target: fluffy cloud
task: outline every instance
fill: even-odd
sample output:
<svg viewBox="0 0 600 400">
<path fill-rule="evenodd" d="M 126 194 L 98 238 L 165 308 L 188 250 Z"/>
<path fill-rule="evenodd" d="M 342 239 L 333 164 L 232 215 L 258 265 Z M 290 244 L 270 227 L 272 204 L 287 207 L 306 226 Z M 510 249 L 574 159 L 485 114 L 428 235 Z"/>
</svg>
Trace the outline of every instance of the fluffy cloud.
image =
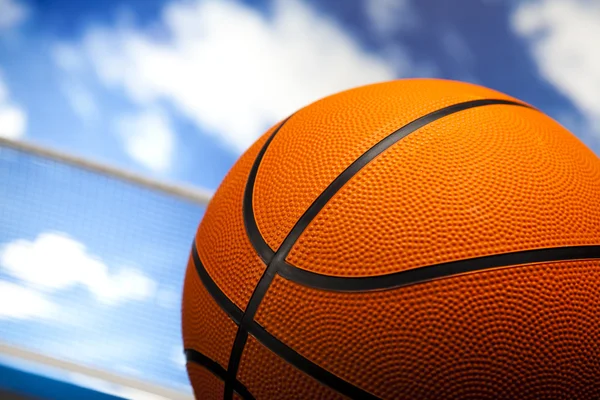
<svg viewBox="0 0 600 400">
<path fill-rule="evenodd" d="M 385 37 L 406 29 L 412 29 L 418 26 L 419 22 L 418 15 L 411 5 L 409 0 L 365 0 L 365 6 L 366 14 L 369 19 L 370 25 L 373 31 Z"/>
<path fill-rule="evenodd" d="M 26 126 L 26 116 L 22 109 L 14 105 L 8 104 L 0 104 L 0 137 L 11 139 L 18 139 L 24 135 Z"/>
<path fill-rule="evenodd" d="M 83 244 L 62 233 L 47 232 L 39 235 L 33 242 L 21 239 L 10 242 L 0 248 L 0 266 L 4 268 L 5 272 L 21 280 L 30 287 L 46 293 L 79 285 L 85 286 L 100 302 L 107 304 L 114 304 L 128 300 L 144 300 L 154 295 L 156 284 L 137 269 L 129 268 L 123 268 L 116 272 L 111 274 L 108 267 L 97 257 L 90 255 Z"/>
<path fill-rule="evenodd" d="M 72 45 L 74 50 L 90 63 L 100 80 L 109 87 L 122 90 L 136 103 L 144 107 L 166 100 L 204 130 L 217 136 L 235 151 L 243 151 L 268 126 L 299 108 L 323 96 L 358 85 L 395 78 L 396 71 L 392 63 L 367 52 L 343 29 L 333 20 L 317 12 L 299 0 L 274 2 L 273 13 L 267 16 L 255 9 L 234 1 L 199 0 L 169 3 L 163 11 L 159 22 L 150 30 L 139 30 L 120 25 L 116 28 L 98 27 L 89 29 L 80 42 Z M 78 58 L 70 56 L 70 63 Z"/>
<path fill-rule="evenodd" d="M 0 31 L 10 29 L 15 27 L 22 23 L 29 15 L 29 9 L 23 4 L 15 0 L 0 0 Z"/>
<path fill-rule="evenodd" d="M 82 56 L 83 56 L 77 49 L 67 44 L 61 43 L 56 43 L 51 49 L 51 54 L 58 67 L 69 73 L 75 73 L 82 72 L 85 66 L 85 61 Z"/>
<path fill-rule="evenodd" d="M 27 119 L 25 112 L 11 101 L 8 89 L 3 77 L 2 71 L 0 69 L 0 137 L 11 139 L 17 139 L 21 137 L 25 134 Z M 2 11 L 2 0 L 0 0 L 0 14 Z"/>
<path fill-rule="evenodd" d="M 86 65 L 82 55 L 74 47 L 60 43 L 55 43 L 51 49 L 51 55 L 56 65 L 65 72 L 61 88 L 67 99 L 71 107 L 80 118 L 85 122 L 95 122 L 99 116 L 99 107 L 93 93 L 86 84 L 84 78 Z"/>
<path fill-rule="evenodd" d="M 600 28 L 600 3 L 596 1 L 578 0 L 538 0 L 531 2 L 526 2 L 519 6 L 513 16 L 512 21 L 515 31 L 527 39 L 541 75 L 572 101 L 588 119 L 588 124 L 595 127 L 596 134 L 600 135 L 600 103 L 597 98 L 600 91 L 600 52 L 599 48 Z"/>
<path fill-rule="evenodd" d="M 137 114 L 124 115 L 116 121 L 117 130 L 127 152 L 132 158 L 148 168 L 159 172 L 163 172 L 167 171 L 171 163 L 174 148 L 175 136 L 173 132 L 169 118 L 166 114 L 156 109 L 150 109 Z"/>
<path fill-rule="evenodd" d="M 455 29 L 446 29 L 440 39 L 444 49 L 449 56 L 458 64 L 466 67 L 474 63 L 476 57 L 463 36 Z"/>
<path fill-rule="evenodd" d="M 47 318 L 52 318 L 56 316 L 58 309 L 56 305 L 46 298 L 44 294 L 30 288 L 4 281 L 0 281 L 0 320 L 8 318 L 16 319 Z"/>
<path fill-rule="evenodd" d="M 90 122 L 95 120 L 98 118 L 99 112 L 96 102 L 91 92 L 83 85 L 79 83 L 65 83 L 62 88 L 70 105 L 79 117 L 86 122 Z"/>
</svg>

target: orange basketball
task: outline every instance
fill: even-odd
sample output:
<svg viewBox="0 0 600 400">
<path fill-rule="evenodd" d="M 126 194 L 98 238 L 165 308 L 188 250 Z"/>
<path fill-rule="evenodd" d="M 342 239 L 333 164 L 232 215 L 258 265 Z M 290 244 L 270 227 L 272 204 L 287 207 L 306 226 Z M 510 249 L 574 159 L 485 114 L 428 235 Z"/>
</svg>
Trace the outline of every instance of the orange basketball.
<svg viewBox="0 0 600 400">
<path fill-rule="evenodd" d="M 375 84 L 346 91 L 315 102 L 274 126 L 239 159 L 216 192 L 198 230 L 186 274 L 183 301 L 183 337 L 190 380 L 199 399 L 600 399 L 600 160 L 573 135 L 532 106 L 488 88 L 453 81 L 417 79 Z"/>
</svg>

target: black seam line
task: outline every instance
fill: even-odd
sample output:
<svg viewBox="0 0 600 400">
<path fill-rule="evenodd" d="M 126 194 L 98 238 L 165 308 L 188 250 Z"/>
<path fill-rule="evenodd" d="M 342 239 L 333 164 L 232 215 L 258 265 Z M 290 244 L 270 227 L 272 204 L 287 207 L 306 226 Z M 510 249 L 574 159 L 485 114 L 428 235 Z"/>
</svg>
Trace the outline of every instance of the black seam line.
<svg viewBox="0 0 600 400">
<path fill-rule="evenodd" d="M 213 360 L 201 353 L 193 349 L 185 349 L 184 352 L 187 361 L 200 365 L 217 377 L 224 381 L 227 375 L 227 371 L 217 362 Z M 234 390 L 246 400 L 254 400 L 254 396 L 249 391 L 242 383 L 236 380 L 234 384 Z"/>
<path fill-rule="evenodd" d="M 236 334 L 230 354 L 225 382 L 224 399 L 232 399 L 235 382 L 237 381 L 237 374 L 241 360 L 242 355 L 248 336 L 247 330 L 243 325 L 239 325 Z"/>
<path fill-rule="evenodd" d="M 325 385 L 351 399 L 380 400 L 380 398 L 354 385 L 325 369 L 301 355 L 291 348 L 280 341 L 269 333 L 259 324 L 254 320 L 248 327 L 249 332 L 260 342 L 271 351 L 296 368 Z"/>
<path fill-rule="evenodd" d="M 268 264 L 274 254 L 274 252 L 261 235 L 253 213 L 253 196 L 254 186 L 259 166 L 269 145 L 275 136 L 287 121 L 291 118 L 289 116 L 277 127 L 265 143 L 258 154 L 253 164 L 249 174 L 244 193 L 243 202 L 243 218 L 247 234 L 254 249 L 265 264 Z"/>
<path fill-rule="evenodd" d="M 492 99 L 485 99 L 481 100 L 476 100 L 455 104 L 427 114 L 411 122 L 395 131 L 377 143 L 358 158 L 330 183 L 328 187 L 320 194 L 299 219 L 280 246 L 277 253 L 284 253 L 286 256 L 292 248 L 296 241 L 305 229 L 327 203 L 345 184 L 365 166 L 379 155 L 406 136 L 435 121 L 455 113 L 472 108 L 490 105 L 507 105 L 531 108 L 530 106 L 520 103 L 508 100 Z"/>
<path fill-rule="evenodd" d="M 247 325 L 247 330 L 242 330 L 245 334 L 244 343 L 247 339 L 247 331 L 251 334 L 264 346 L 298 369 L 329 386 L 350 398 L 366 398 L 377 399 L 372 395 L 332 374 L 318 365 L 302 356 L 270 334 L 254 320 Z M 519 260 L 504 259 L 504 262 L 518 265 L 548 262 L 554 262 L 593 259 L 600 259 L 600 246 L 574 246 L 532 250 L 472 259 L 478 261 L 488 258 L 487 265 L 491 269 L 493 258 L 500 260 L 504 257 L 519 257 Z M 422 268 L 431 269 L 452 264 L 459 265 L 457 269 L 452 270 L 457 274 L 470 271 L 460 269 L 460 265 L 466 265 L 471 260 L 464 260 L 455 262 L 434 265 Z M 217 296 L 210 292 L 221 307 L 229 314 L 228 307 L 222 303 L 223 299 L 229 300 L 224 294 Z M 298 275 L 288 276 L 281 274 L 284 278 L 292 280 L 297 283 L 304 284 L 302 278 L 296 279 Z M 336 282 L 356 281 L 352 278 L 336 278 Z M 217 364 L 222 371 L 222 379 L 226 380 L 228 374 L 221 366 Z M 306 285 L 329 290 L 339 290 L 328 286 L 318 286 Z M 235 387 L 236 380 L 231 383 L 232 389 L 241 394 Z M 199 262 L 197 269 L 203 270 L 204 266 Z M 402 274 L 402 273 L 388 275 L 390 276 Z M 498 261 L 497 266 L 502 266 Z M 208 274 L 204 271 L 203 276 Z M 451 276 L 448 273 L 445 277 Z M 220 291 L 218 287 L 213 284 Z M 419 283 L 423 281 L 413 283 Z"/>
<path fill-rule="evenodd" d="M 231 400 L 233 391 L 232 385 L 236 378 L 240 360 L 247 340 L 247 331 L 253 324 L 255 314 L 273 279 L 284 262 L 287 255 L 303 231 L 325 205 L 341 188 L 347 182 L 366 165 L 376 157 L 404 137 L 428 124 L 446 116 L 471 108 L 489 105 L 514 105 L 524 107 L 530 106 L 509 100 L 493 99 L 481 99 L 455 104 L 430 113 L 411 122 L 390 134 L 365 152 L 349 166 L 323 191 L 298 220 L 274 254 L 260 233 L 255 218 L 253 210 L 253 200 L 254 184 L 260 163 L 269 145 L 277 133 L 289 119 L 284 120 L 267 141 L 258 155 L 251 169 L 245 189 L 243 203 L 243 215 L 247 232 L 255 249 L 264 262 L 268 264 L 247 305 L 237 332 L 228 366 L 228 374 L 225 384 L 224 400 Z M 354 399 L 352 393 L 340 392 Z M 319 380 L 325 385 L 329 385 L 328 381 Z M 309 375 L 314 376 L 315 371 L 308 371 Z M 362 390 L 348 383 L 357 390 Z"/>
<path fill-rule="evenodd" d="M 198 254 L 195 242 L 193 243 L 191 252 L 194 265 L 198 275 L 205 288 L 217 303 L 229 316 L 238 326 L 242 320 L 243 314 L 242 310 L 229 299 L 210 276 L 208 272 L 202 263 Z"/>
<path fill-rule="evenodd" d="M 250 319 L 246 321 L 245 329 L 239 329 L 235 339 L 242 332 L 243 343 L 245 346 L 248 336 L 248 332 L 252 334 L 258 341 L 268 349 L 298 369 L 322 383 L 336 390 L 350 398 L 378 399 L 378 398 L 338 377 L 301 355 L 269 333 L 255 321 Z M 215 288 L 218 294 L 209 290 L 209 292 L 220 306 L 229 314 L 231 306 L 236 307 L 220 290 L 213 281 L 210 286 Z M 227 381 L 231 376 L 229 366 L 227 371 L 217 363 L 216 365 L 220 371 L 215 374 L 223 379 L 227 388 Z M 199 261 L 195 266 L 200 275 L 212 280 L 205 269 L 204 265 Z M 231 393 L 230 396 L 233 396 L 233 391 L 240 392 L 236 386 L 237 379 L 234 375 L 234 380 L 229 381 Z M 186 355 L 189 361 L 193 361 L 188 354 L 188 350 L 186 350 Z M 195 245 L 191 254 L 197 253 Z M 241 357 L 243 345 L 239 352 L 238 357 Z M 268 274 L 271 280 L 275 275 Z M 195 352 L 192 348 L 189 352 Z M 240 308 L 236 309 L 241 312 Z M 238 366 L 240 359 L 238 358 Z"/>
<path fill-rule="evenodd" d="M 479 257 L 425 266 L 391 274 L 367 277 L 344 277 L 323 275 L 298 268 L 285 262 L 278 266 L 278 274 L 286 279 L 308 287 L 332 291 L 349 292 L 362 292 L 380 290 L 388 290 L 400 287 L 476 271 L 527 264 L 594 259 L 600 259 L 600 246 L 592 245 L 588 246 L 578 246 L 537 249 Z"/>
<path fill-rule="evenodd" d="M 275 275 L 275 271 L 271 266 L 278 257 L 276 254 L 265 270 L 254 291 L 251 296 L 238 328 L 231 351 L 227 370 L 228 374 L 225 383 L 224 399 L 228 400 L 232 398 L 233 383 L 237 380 L 237 375 L 243 351 L 247 341 L 249 328 L 254 322 L 254 316 L 262 299 L 273 279 Z"/>
<path fill-rule="evenodd" d="M 259 152 L 251 168 L 246 184 L 244 192 L 242 212 L 246 232 L 255 251 L 267 266 L 249 301 L 245 311 L 242 314 L 238 323 L 238 327 L 230 355 L 225 383 L 224 399 L 228 400 L 232 399 L 233 393 L 233 384 L 237 379 L 237 373 L 245 345 L 248 337 L 247 328 L 249 321 L 252 322 L 255 311 L 248 313 L 248 307 L 257 302 L 252 300 L 256 295 L 256 290 L 261 284 L 267 288 L 270 283 L 264 279 L 268 274 L 269 269 L 268 266 L 275 253 L 266 242 L 260 232 L 254 216 L 253 207 L 253 198 L 255 182 L 260 164 L 268 147 L 276 135 L 291 117 L 291 116 L 282 121 L 267 140 Z"/>
</svg>

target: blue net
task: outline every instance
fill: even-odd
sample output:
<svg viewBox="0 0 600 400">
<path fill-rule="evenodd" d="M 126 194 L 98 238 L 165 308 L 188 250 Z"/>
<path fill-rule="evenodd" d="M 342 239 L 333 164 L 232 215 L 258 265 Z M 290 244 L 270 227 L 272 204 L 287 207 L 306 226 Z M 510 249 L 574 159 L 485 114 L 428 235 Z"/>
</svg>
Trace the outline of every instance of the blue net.
<svg viewBox="0 0 600 400">
<path fill-rule="evenodd" d="M 177 389 L 190 391 L 185 369 L 180 329 L 180 304 L 184 273 L 195 230 L 204 212 L 202 205 L 118 179 L 14 149 L 0 146 L 0 336 L 1 341 L 52 356 Z"/>
</svg>

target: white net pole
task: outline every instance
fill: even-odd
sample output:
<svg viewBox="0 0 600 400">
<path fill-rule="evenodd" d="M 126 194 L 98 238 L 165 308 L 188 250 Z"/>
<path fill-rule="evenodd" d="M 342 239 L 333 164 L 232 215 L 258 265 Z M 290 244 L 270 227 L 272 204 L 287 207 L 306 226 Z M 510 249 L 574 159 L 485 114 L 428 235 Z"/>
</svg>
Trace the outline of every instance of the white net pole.
<svg viewBox="0 0 600 400">
<path fill-rule="evenodd" d="M 0 147 L 6 147 L 33 154 L 38 156 L 74 166 L 134 184 L 143 187 L 162 192 L 197 204 L 206 205 L 211 200 L 212 192 L 206 189 L 179 184 L 174 184 L 157 180 L 119 168 L 62 152 L 57 150 L 23 141 L 17 141 L 10 139 L 0 137 Z"/>
<path fill-rule="evenodd" d="M 167 388 L 145 381 L 122 376 L 106 371 L 63 360 L 46 355 L 26 349 L 7 344 L 0 341 L 0 355 L 4 357 L 11 358 L 16 360 L 28 362 L 64 372 L 68 372 L 82 375 L 126 388 L 172 400 L 191 400 L 194 398 L 190 394 Z"/>
</svg>

